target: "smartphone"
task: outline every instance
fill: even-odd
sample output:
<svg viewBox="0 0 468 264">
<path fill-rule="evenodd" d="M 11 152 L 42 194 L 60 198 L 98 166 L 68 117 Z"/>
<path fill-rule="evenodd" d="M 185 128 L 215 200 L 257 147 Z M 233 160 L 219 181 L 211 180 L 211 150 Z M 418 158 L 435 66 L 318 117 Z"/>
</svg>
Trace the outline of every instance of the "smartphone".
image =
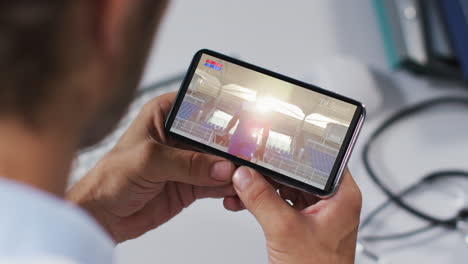
<svg viewBox="0 0 468 264">
<path fill-rule="evenodd" d="M 203 151 L 223 157 L 239 165 L 248 166 L 280 183 L 323 197 L 333 194 L 339 183 L 365 118 L 365 107 L 359 102 L 323 89 L 282 75 L 210 50 L 202 50 L 196 53 L 166 121 L 165 126 L 165 133 L 175 139 Z"/>
</svg>

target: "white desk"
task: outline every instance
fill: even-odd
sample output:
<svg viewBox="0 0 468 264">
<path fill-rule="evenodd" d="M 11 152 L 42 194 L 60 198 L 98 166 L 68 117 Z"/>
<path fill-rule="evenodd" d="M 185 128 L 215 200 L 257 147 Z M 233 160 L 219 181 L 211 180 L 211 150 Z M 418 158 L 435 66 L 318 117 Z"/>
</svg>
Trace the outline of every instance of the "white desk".
<svg viewBox="0 0 468 264">
<path fill-rule="evenodd" d="M 204 0 L 190 1 L 174 0 L 162 27 L 144 79 L 145 84 L 186 69 L 192 56 L 198 49 L 209 48 L 222 52 L 239 56 L 243 59 L 293 77 L 302 78 L 308 74 L 308 69 L 315 60 L 340 53 L 352 55 L 369 64 L 382 73 L 389 81 L 381 85 L 386 101 L 380 114 L 369 118 L 349 166 L 361 188 L 364 198 L 363 216 L 385 198 L 368 178 L 360 160 L 362 144 L 370 133 L 388 113 L 402 105 L 443 94 L 460 92 L 443 89 L 448 84 L 438 84 L 403 73 L 391 74 L 387 68 L 370 1 L 316 0 L 297 0 L 293 1 L 275 0 L 238 0 L 234 1 Z M 138 239 L 124 243 L 117 248 L 117 263 L 263 263 L 267 263 L 262 233 L 252 216 L 245 212 L 231 213 L 224 210 L 220 200 L 204 200 L 195 204 L 168 223 Z M 468 111 L 452 108 L 439 111 L 398 127 L 385 137 L 373 151 L 374 166 L 379 166 L 379 170 L 398 189 L 414 181 L 425 172 L 440 168 L 468 168 Z M 389 263 L 467 263 L 468 251 L 459 234 L 435 231 L 396 243 L 385 243 L 383 247 L 373 247 L 377 253 L 382 253 Z M 393 208 L 385 212 L 380 219 L 387 217 L 386 221 L 376 223 L 366 231 L 394 232 L 425 224 Z M 443 200 L 427 198 L 417 202 L 437 211 L 448 207 Z M 358 263 L 374 263 L 363 256 L 357 256 Z"/>
</svg>

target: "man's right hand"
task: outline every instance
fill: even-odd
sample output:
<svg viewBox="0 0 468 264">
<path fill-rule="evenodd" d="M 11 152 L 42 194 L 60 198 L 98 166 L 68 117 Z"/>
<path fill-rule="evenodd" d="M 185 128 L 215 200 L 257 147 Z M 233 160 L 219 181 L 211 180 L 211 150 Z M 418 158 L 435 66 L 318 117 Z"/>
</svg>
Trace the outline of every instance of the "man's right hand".
<svg viewBox="0 0 468 264">
<path fill-rule="evenodd" d="M 361 194 L 347 169 L 344 174 L 342 183 L 336 194 L 329 198 L 321 200 L 309 194 L 284 186 L 279 186 L 279 195 L 273 186 L 261 175 L 252 169 L 241 167 L 235 173 L 233 178 L 234 184 L 238 197 L 225 198 L 224 204 L 227 209 L 237 211 L 246 208 L 254 215 L 262 227 L 266 238 L 269 263 L 273 264 L 326 263 L 354 263 L 357 234 L 361 207 Z M 288 204 L 284 199 L 290 200 L 294 206 Z"/>
</svg>

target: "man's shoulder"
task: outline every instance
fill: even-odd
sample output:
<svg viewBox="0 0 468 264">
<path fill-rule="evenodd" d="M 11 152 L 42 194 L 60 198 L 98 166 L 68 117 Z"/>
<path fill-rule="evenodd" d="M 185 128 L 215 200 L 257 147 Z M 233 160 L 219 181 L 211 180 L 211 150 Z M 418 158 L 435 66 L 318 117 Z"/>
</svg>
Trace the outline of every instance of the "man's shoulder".
<svg viewBox="0 0 468 264">
<path fill-rule="evenodd" d="M 40 258 L 0 258 L 0 264 L 81 264 L 67 258 L 59 257 L 42 257 Z"/>
<path fill-rule="evenodd" d="M 0 218 L 0 258 L 24 257 L 63 256 L 79 263 L 111 263 L 112 259 L 114 244 L 98 224 L 89 215 L 79 208 L 51 195 L 27 186 L 4 180 L 0 180 L 0 207 L 5 217 Z"/>
</svg>

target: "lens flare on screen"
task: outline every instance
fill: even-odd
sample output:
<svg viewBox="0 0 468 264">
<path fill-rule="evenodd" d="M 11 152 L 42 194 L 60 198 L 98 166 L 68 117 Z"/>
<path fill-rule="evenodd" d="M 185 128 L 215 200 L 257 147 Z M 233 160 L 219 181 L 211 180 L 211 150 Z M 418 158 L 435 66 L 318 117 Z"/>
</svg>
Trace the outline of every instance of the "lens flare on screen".
<svg viewBox="0 0 468 264">
<path fill-rule="evenodd" d="M 269 112 L 273 110 L 275 106 L 275 103 L 273 99 L 271 98 L 262 98 L 264 99 L 259 99 L 256 103 L 256 110 L 261 113 L 265 113 Z"/>
</svg>

